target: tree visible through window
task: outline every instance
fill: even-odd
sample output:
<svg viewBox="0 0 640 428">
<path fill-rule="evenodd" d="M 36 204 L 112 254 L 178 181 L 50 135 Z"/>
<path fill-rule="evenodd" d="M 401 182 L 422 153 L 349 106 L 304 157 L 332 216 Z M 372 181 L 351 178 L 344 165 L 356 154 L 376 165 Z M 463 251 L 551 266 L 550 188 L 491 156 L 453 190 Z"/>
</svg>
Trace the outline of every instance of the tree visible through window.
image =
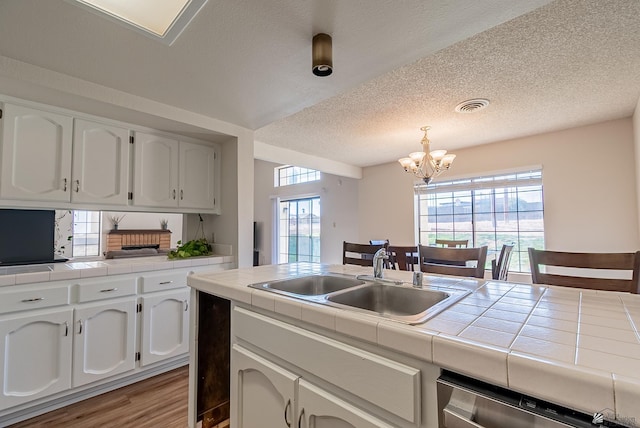
<svg viewBox="0 0 640 428">
<path fill-rule="evenodd" d="M 529 272 L 528 247 L 544 249 L 544 237 L 542 171 L 535 170 L 519 173 L 483 177 L 424 185 L 416 185 L 416 196 L 419 218 L 419 242 L 423 245 L 434 245 L 436 239 L 444 239 L 469 240 L 469 245 L 475 247 L 488 246 L 489 254 L 498 254 L 504 244 L 514 244 L 514 251 L 510 266 L 511 271 Z M 490 268 L 489 260 L 486 268 Z"/>
<path fill-rule="evenodd" d="M 279 255 L 278 259 L 279 263 L 287 263 L 300 261 L 315 262 L 320 262 L 320 197 L 314 197 L 284 201 L 279 202 L 279 234 L 278 249 Z"/>
</svg>

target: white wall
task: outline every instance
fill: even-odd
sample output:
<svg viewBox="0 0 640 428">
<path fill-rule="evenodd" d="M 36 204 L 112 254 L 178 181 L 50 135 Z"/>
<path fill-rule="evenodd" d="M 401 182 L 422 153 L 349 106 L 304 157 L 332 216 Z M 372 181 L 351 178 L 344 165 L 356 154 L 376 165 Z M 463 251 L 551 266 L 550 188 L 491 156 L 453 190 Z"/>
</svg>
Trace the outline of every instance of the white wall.
<svg viewBox="0 0 640 428">
<path fill-rule="evenodd" d="M 636 182 L 634 143 L 632 120 L 628 118 L 550 133 L 474 147 L 455 151 L 457 158 L 451 170 L 440 179 L 479 175 L 533 165 L 542 165 L 545 211 L 545 243 L 546 249 L 595 252 L 626 252 L 640 250 L 640 244 Z M 363 178 L 359 184 L 359 240 L 364 241 L 382 235 L 395 244 L 414 244 L 412 178 L 404 172 L 398 162 L 363 169 Z M 380 208 L 381 200 L 385 201 L 385 209 Z"/>
<path fill-rule="evenodd" d="M 635 110 L 633 117 L 634 141 L 635 154 L 636 172 L 636 180 L 637 208 L 639 214 L 638 217 L 639 224 L 640 222 L 640 99 L 639 97 Z M 640 224 L 639 229 L 640 231 Z"/>
<path fill-rule="evenodd" d="M 259 232 L 258 248 L 260 252 L 260 264 L 272 264 L 272 252 L 274 213 L 274 203 L 279 199 L 292 199 L 299 197 L 320 196 L 321 216 L 321 262 L 342 264 L 342 241 L 357 241 L 358 235 L 358 180 L 322 173 L 320 182 L 305 183 L 297 185 L 274 188 L 274 168 L 279 164 L 258 160 L 254 160 L 254 166 L 255 181 L 254 188 L 254 219 L 258 224 Z"/>
</svg>

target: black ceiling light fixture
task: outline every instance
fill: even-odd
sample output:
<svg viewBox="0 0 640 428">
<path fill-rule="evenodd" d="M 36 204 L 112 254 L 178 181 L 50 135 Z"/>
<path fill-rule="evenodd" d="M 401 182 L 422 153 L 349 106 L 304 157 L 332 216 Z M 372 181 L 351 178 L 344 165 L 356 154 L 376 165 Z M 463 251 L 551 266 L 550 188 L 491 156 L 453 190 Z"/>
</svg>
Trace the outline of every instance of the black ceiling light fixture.
<svg viewBox="0 0 640 428">
<path fill-rule="evenodd" d="M 322 77 L 328 76 L 332 74 L 333 65 L 332 60 L 332 39 L 328 34 L 322 33 L 318 33 L 313 37 L 312 44 L 312 70 L 314 75 Z"/>
</svg>

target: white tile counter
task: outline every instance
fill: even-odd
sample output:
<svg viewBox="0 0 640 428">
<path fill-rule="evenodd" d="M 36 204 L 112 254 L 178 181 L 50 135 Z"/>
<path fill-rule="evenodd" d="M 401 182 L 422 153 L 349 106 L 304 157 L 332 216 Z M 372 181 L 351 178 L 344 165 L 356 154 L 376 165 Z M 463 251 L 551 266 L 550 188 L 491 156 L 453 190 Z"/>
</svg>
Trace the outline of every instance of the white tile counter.
<svg viewBox="0 0 640 428">
<path fill-rule="evenodd" d="M 190 277 L 187 283 L 195 289 L 247 304 L 411 355 L 444 368 L 591 414 L 600 411 L 628 426 L 640 426 L 640 295 L 489 281 L 477 279 L 425 275 L 425 284 L 472 290 L 472 294 L 423 324 L 411 326 L 383 318 L 303 301 L 248 287 L 253 283 L 323 272 L 354 274 L 371 274 L 371 269 L 354 266 L 331 266 L 307 263 L 288 264 L 231 270 L 215 273 L 199 273 Z M 385 277 L 411 282 L 412 273 L 386 270 Z"/>
<path fill-rule="evenodd" d="M 0 287 L 24 284 L 97 277 L 142 272 L 223 264 L 231 266 L 235 261 L 235 257 L 228 255 L 216 255 L 178 260 L 169 260 L 165 254 L 156 256 L 128 258 L 93 261 L 57 263 L 4 267 L 0 267 Z"/>
</svg>

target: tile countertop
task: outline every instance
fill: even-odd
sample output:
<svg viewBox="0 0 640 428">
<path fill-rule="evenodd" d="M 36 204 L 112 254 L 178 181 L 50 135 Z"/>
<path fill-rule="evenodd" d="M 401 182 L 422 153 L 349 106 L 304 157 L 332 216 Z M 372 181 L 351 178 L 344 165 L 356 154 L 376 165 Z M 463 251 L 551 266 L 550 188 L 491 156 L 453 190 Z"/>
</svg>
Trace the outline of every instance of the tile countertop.
<svg viewBox="0 0 640 428">
<path fill-rule="evenodd" d="M 98 277 L 102 276 L 172 269 L 210 265 L 235 262 L 235 257 L 228 255 L 216 255 L 177 260 L 169 260 L 165 254 L 156 256 L 127 258 L 93 261 L 57 263 L 4 267 L 0 267 L 0 287 L 6 286 L 54 281 Z"/>
<path fill-rule="evenodd" d="M 640 295 L 503 282 L 478 279 L 425 275 L 424 285 L 469 289 L 474 293 L 423 324 L 412 326 L 377 317 L 307 302 L 248 287 L 252 283 L 325 272 L 352 274 L 371 274 L 371 269 L 352 266 L 296 263 L 229 270 L 217 273 L 198 273 L 189 277 L 188 284 L 195 289 L 271 311 L 395 350 L 402 349 L 404 353 L 454 371 L 590 414 L 602 411 L 606 418 L 631 427 L 640 425 Z M 385 277 L 411 283 L 412 272 L 386 270 Z"/>
</svg>

